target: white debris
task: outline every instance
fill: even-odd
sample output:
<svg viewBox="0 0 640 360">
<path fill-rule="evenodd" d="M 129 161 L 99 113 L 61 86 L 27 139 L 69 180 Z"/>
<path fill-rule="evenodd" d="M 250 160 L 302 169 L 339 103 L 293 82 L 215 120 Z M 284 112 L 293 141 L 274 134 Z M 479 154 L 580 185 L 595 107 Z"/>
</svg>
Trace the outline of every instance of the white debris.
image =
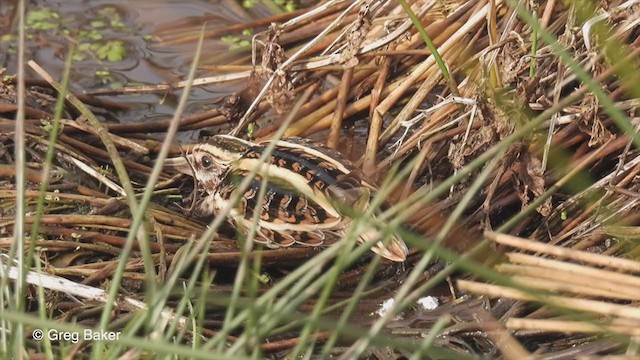
<svg viewBox="0 0 640 360">
<path fill-rule="evenodd" d="M 436 309 L 439 305 L 439 302 L 437 298 L 432 296 L 427 296 L 421 298 L 417 300 L 417 304 L 421 306 L 425 310 L 432 310 Z"/>
<path fill-rule="evenodd" d="M 421 307 L 423 311 L 424 310 L 432 310 L 436 309 L 439 305 L 439 299 L 433 296 L 427 296 L 421 298 L 416 301 L 417 305 Z M 381 317 L 385 316 L 391 309 L 394 305 L 396 301 L 392 298 L 389 298 L 382 303 L 379 308 L 376 312 L 377 315 Z M 395 319 L 402 319 L 402 315 L 398 315 Z"/>
<path fill-rule="evenodd" d="M 393 298 L 389 298 L 382 303 L 380 308 L 378 309 L 376 313 L 381 317 L 385 316 L 393 306 L 395 301 L 394 300 Z"/>
</svg>

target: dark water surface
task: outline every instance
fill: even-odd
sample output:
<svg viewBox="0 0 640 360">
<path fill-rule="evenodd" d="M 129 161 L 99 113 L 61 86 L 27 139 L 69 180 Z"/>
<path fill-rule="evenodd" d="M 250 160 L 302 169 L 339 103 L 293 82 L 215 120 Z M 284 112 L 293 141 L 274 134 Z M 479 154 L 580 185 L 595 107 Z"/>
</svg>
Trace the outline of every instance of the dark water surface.
<svg viewBox="0 0 640 360">
<path fill-rule="evenodd" d="M 26 58 L 33 59 L 58 80 L 61 76 L 70 43 L 93 42 L 86 39 L 86 33 L 93 30 L 100 34 L 101 40 L 95 42 L 103 44 L 108 41 L 122 41 L 127 53 L 121 61 L 102 60 L 87 51 L 78 56 L 74 63 L 71 78 L 71 89 L 78 92 L 138 85 L 152 85 L 177 82 L 186 79 L 196 48 L 196 40 L 174 42 L 175 37 L 187 34 L 197 36 L 203 23 L 207 23 L 207 30 L 219 29 L 273 15 L 277 8 L 269 7 L 259 0 L 251 9 L 242 8 L 240 1 L 168 0 L 138 0 L 134 1 L 114 0 L 57 1 L 49 0 L 29 0 L 27 11 L 37 14 L 48 11 L 54 14 L 30 27 Z M 166 118 L 172 115 L 181 91 L 151 94 L 130 94 L 104 97 L 129 106 L 129 110 L 108 116 L 105 120 L 121 122 L 149 121 L 158 118 Z M 15 74 L 17 21 L 14 14 L 16 0 L 0 0 L 0 67 L 7 68 L 6 74 Z M 251 41 L 251 33 L 236 32 L 227 34 L 232 40 L 221 41 L 222 36 L 209 37 L 205 39 L 202 58 L 205 63 L 222 65 L 242 56 L 247 57 L 247 52 L 234 50 L 239 41 Z M 213 105 L 214 101 L 241 88 L 241 82 L 195 88 L 190 95 L 187 113 L 199 112 Z M 43 22 L 52 22 L 53 28 L 33 29 Z M 200 71 L 197 76 L 219 75 L 211 71 Z M 95 21 L 103 22 L 97 29 Z M 38 78 L 36 74 L 30 73 L 29 77 Z"/>
</svg>

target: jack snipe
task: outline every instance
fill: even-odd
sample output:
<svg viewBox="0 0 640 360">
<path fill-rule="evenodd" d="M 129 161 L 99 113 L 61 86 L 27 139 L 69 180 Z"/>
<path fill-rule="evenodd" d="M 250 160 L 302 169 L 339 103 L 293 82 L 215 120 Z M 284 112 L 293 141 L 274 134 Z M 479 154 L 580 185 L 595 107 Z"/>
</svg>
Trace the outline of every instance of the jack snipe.
<svg viewBox="0 0 640 360">
<path fill-rule="evenodd" d="M 296 244 L 311 246 L 320 246 L 329 238 L 337 238 L 344 234 L 351 221 L 336 205 L 340 202 L 362 211 L 368 207 L 374 187 L 366 182 L 355 168 L 337 152 L 323 146 L 297 138 L 278 140 L 275 149 L 242 196 L 239 203 L 232 208 L 230 214 L 230 223 L 245 234 L 251 225 L 254 211 L 260 211 L 256 241 L 273 248 L 286 247 Z M 259 159 L 269 142 L 254 143 L 231 136 L 219 135 L 193 147 L 184 157 L 167 159 L 167 164 L 180 172 L 194 177 L 206 194 L 199 204 L 199 212 L 204 215 L 217 214 L 226 206 L 237 190 L 241 180 L 260 164 Z M 380 241 L 380 232 L 373 229 L 360 235 L 360 243 L 376 241 L 373 251 L 392 261 L 404 261 L 408 252 L 405 243 L 395 235 L 384 244 Z M 265 196 L 261 203 L 257 199 L 261 184 L 266 178 L 268 182 Z M 256 209 L 257 204 L 262 204 L 260 208 Z"/>
</svg>

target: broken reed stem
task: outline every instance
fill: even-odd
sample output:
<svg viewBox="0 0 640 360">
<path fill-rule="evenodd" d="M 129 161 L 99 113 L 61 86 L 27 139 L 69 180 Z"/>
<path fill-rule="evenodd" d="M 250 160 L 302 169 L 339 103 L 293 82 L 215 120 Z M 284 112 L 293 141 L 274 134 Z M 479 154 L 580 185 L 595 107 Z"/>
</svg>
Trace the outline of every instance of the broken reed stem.
<svg viewBox="0 0 640 360">
<path fill-rule="evenodd" d="M 636 307 L 609 303 L 602 301 L 574 298 L 564 296 L 530 293 L 504 286 L 487 284 L 464 280 L 458 280 L 457 284 L 460 290 L 497 298 L 503 297 L 518 300 L 538 302 L 576 311 L 583 311 L 599 315 L 618 317 L 635 321 L 640 321 L 640 313 Z"/>
<path fill-rule="evenodd" d="M 584 276 L 578 273 L 571 272 L 567 272 L 561 269 L 554 269 L 546 267 L 531 265 L 507 264 L 500 264 L 496 266 L 496 270 L 504 274 L 513 276 L 514 279 L 522 278 L 535 279 L 541 281 L 549 281 L 556 284 L 564 284 L 570 287 L 583 287 L 590 291 L 598 291 L 598 297 L 607 297 L 631 301 L 636 301 L 640 300 L 640 295 L 635 287 L 618 283 L 613 283 L 607 280 Z M 526 282 L 519 282 L 523 286 L 528 286 Z M 576 290 L 572 292 L 578 293 Z"/>
<path fill-rule="evenodd" d="M 492 232 L 485 232 L 485 237 L 499 244 L 505 245 L 525 250 L 552 255 L 562 258 L 585 262 L 595 265 L 603 266 L 623 271 L 640 272 L 640 262 L 632 260 L 601 255 L 583 251 L 575 250 L 563 247 L 555 246 L 509 235 Z"/>
<path fill-rule="evenodd" d="M 284 137 L 298 136 L 310 128 L 315 123 L 333 112 L 337 106 L 337 97 L 340 90 L 339 85 L 328 90 L 301 107 L 300 114 L 303 115 L 299 117 L 287 128 Z M 351 83 L 356 86 L 376 72 L 372 69 L 365 69 L 367 70 L 356 71 L 351 79 Z"/>
<path fill-rule="evenodd" d="M 371 100 L 369 112 L 370 125 L 369 130 L 364 157 L 363 170 L 365 174 L 373 174 L 375 168 L 377 149 L 378 151 L 378 140 L 382 127 L 382 116 L 375 116 L 376 107 L 379 105 L 380 99 L 388 77 L 391 61 L 389 56 L 383 56 L 382 59 L 381 68 L 376 79 L 376 81 L 371 92 Z"/>
<path fill-rule="evenodd" d="M 354 71 L 353 67 L 346 67 L 343 72 L 337 99 L 337 106 L 334 112 L 333 119 L 330 129 L 329 139 L 327 144 L 329 148 L 337 149 L 340 141 L 340 131 L 342 127 L 342 122 L 346 104 L 351 94 L 351 85 Z"/>
<path fill-rule="evenodd" d="M 528 330 L 538 332 L 543 331 L 555 333 L 576 334 L 583 334 L 588 333 L 603 334 L 616 333 L 636 337 L 640 336 L 640 328 L 638 323 L 622 323 L 618 325 L 618 319 L 612 320 L 611 325 L 603 324 L 591 324 L 584 321 L 557 320 L 547 319 L 533 319 L 511 318 L 506 320 L 505 326 L 510 329 L 523 331 Z"/>
</svg>

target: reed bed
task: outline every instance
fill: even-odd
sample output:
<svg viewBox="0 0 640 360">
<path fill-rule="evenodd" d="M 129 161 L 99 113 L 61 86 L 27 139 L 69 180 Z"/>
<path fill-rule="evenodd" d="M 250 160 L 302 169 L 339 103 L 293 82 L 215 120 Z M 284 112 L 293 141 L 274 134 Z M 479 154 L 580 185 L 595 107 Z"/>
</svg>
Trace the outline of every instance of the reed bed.
<svg viewBox="0 0 640 360">
<path fill-rule="evenodd" d="M 0 81 L 0 247 L 2 251 L 2 353 L 35 357 L 110 357 L 275 358 L 521 358 L 638 357 L 640 318 L 639 174 L 640 16 L 637 2 L 563 2 L 469 1 L 465 2 L 329 0 L 307 8 L 227 28 L 176 27 L 156 33 L 158 45 L 199 43 L 189 78 L 180 83 L 98 90 L 81 94 L 68 93 L 66 76 L 59 83 L 33 62 L 28 63 L 40 79 L 11 78 Z M 375 204 L 390 203 L 378 217 L 356 215 L 355 229 L 371 226 L 401 232 L 412 250 L 405 264 L 393 264 L 367 254 L 366 247 L 353 247 L 354 233 L 328 248 L 263 249 L 238 239 L 222 218 L 200 218 L 189 213 L 192 180 L 162 168 L 165 156 L 179 156 L 189 145 L 173 141 L 180 131 L 220 132 L 259 140 L 295 136 L 309 138 L 346 154 L 367 176 L 381 184 Z M 122 109 L 100 96 L 169 91 L 183 94 L 174 118 L 151 122 L 102 123 L 93 114 Z M 182 114 L 191 87 L 226 83 L 243 84 L 243 90 L 226 98 L 211 110 Z M 252 44 L 212 58 L 199 58 L 203 40 L 253 29 Z M 119 339 L 72 341 L 34 338 L 33 329 L 118 331 Z M 438 300 L 439 306 L 430 309 L 420 305 L 427 296 Z M 390 308 L 379 312 L 381 304 L 391 298 Z"/>
</svg>

